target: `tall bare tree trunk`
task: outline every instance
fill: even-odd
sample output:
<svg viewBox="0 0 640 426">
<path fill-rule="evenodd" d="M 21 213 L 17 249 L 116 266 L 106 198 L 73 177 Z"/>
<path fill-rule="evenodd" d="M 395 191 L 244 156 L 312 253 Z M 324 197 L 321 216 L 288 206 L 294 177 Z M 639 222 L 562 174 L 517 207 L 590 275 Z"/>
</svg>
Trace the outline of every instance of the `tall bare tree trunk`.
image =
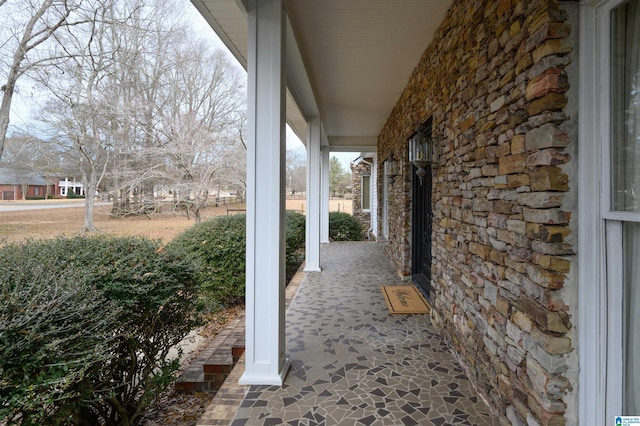
<svg viewBox="0 0 640 426">
<path fill-rule="evenodd" d="M 97 188 L 96 173 L 93 166 L 92 167 L 88 177 L 83 173 L 82 179 L 85 190 L 85 200 L 84 223 L 81 232 L 90 233 L 97 231 L 94 224 L 94 200 Z"/>
<path fill-rule="evenodd" d="M 120 196 L 121 190 L 119 189 L 115 189 L 112 194 L 112 203 L 111 216 L 116 217 L 118 217 L 120 212 L 120 208 L 121 198 Z M 117 188 L 117 180 L 115 186 Z"/>
<path fill-rule="evenodd" d="M 1 160 L 4 147 L 5 143 L 6 135 L 10 121 L 10 114 L 11 106 L 15 84 L 15 75 L 12 80 L 12 75 L 13 67 L 10 71 L 7 85 L 2 87 L 3 95 L 2 102 L 0 106 L 0 158 Z"/>
<path fill-rule="evenodd" d="M 26 200 L 27 192 L 28 194 L 29 184 L 22 183 L 22 185 L 21 183 L 22 200 Z"/>
<path fill-rule="evenodd" d="M 201 209 L 199 205 L 197 203 L 194 207 L 194 214 L 195 224 L 197 224 L 201 223 Z"/>
<path fill-rule="evenodd" d="M 144 212 L 146 213 L 155 209 L 154 185 L 153 182 L 144 182 L 143 186 Z"/>
</svg>

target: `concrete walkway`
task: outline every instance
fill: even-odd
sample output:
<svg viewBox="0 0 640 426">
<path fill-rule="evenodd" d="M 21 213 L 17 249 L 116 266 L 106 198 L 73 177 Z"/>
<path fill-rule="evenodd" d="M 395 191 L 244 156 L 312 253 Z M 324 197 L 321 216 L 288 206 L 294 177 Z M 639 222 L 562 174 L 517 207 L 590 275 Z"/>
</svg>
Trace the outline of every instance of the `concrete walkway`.
<svg viewBox="0 0 640 426">
<path fill-rule="evenodd" d="M 485 403 L 480 399 L 446 345 L 431 325 L 427 315 L 390 315 L 380 289 L 382 285 L 406 284 L 395 275 L 388 261 L 376 243 L 332 243 L 322 247 L 322 272 L 307 274 L 287 313 L 287 350 L 292 360 L 292 367 L 283 387 L 253 386 L 249 388 L 230 383 L 236 402 L 225 407 L 227 414 L 236 413 L 232 425 L 392 425 L 498 425 Z M 209 415 L 221 408 L 214 400 L 199 425 L 228 424 L 228 420 L 219 422 Z M 224 388 L 219 396 L 225 398 Z"/>
</svg>

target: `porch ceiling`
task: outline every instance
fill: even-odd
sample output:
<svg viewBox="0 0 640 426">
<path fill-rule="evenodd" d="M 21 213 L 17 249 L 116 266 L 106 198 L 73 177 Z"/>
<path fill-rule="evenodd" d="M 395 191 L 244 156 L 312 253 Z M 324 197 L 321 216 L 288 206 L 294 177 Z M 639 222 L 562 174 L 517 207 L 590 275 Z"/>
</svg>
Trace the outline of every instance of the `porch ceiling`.
<svg viewBox="0 0 640 426">
<path fill-rule="evenodd" d="M 405 0 L 401 1 L 379 0 L 285 0 L 289 19 L 287 55 L 288 100 L 287 105 L 287 120 L 303 140 L 306 134 L 305 117 L 319 114 L 323 121 L 328 143 L 333 151 L 375 151 L 377 137 L 421 55 L 450 6 L 451 0 Z M 248 31 L 246 8 L 242 0 L 190 0 L 246 69 Z"/>
</svg>

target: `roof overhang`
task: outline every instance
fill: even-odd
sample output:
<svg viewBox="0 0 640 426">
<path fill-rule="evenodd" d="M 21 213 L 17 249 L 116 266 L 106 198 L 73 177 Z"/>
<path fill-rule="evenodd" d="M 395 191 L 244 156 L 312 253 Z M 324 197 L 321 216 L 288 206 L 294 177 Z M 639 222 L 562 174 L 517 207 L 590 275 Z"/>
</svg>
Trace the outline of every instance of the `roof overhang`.
<svg viewBox="0 0 640 426">
<path fill-rule="evenodd" d="M 379 0 L 285 0 L 288 18 L 287 23 L 286 69 L 287 81 L 287 122 L 304 143 L 306 136 L 306 120 L 313 115 L 321 117 L 323 128 L 323 145 L 329 145 L 331 151 L 376 152 L 377 138 L 423 52 L 428 45 L 450 6 L 451 0 L 405 0 L 401 1 Z M 247 68 L 248 31 L 246 3 L 242 0 L 191 0 L 196 7 L 243 67 Z"/>
</svg>

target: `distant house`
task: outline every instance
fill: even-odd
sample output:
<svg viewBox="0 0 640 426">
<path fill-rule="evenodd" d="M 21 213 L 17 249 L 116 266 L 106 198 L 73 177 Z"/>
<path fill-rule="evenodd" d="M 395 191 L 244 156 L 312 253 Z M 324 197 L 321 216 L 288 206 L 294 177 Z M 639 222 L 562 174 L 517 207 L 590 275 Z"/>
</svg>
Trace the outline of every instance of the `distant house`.
<svg viewBox="0 0 640 426">
<path fill-rule="evenodd" d="M 58 182 L 55 194 L 60 196 L 65 197 L 69 196 L 70 194 L 74 194 L 78 196 L 84 195 L 84 188 L 82 182 L 77 182 L 75 178 L 71 180 L 66 176 L 65 179 Z"/>
<path fill-rule="evenodd" d="M 44 196 L 51 193 L 51 188 L 56 184 L 47 179 L 37 172 L 29 169 L 6 167 L 0 167 L 0 200 L 18 200 L 27 198 Z"/>
</svg>

